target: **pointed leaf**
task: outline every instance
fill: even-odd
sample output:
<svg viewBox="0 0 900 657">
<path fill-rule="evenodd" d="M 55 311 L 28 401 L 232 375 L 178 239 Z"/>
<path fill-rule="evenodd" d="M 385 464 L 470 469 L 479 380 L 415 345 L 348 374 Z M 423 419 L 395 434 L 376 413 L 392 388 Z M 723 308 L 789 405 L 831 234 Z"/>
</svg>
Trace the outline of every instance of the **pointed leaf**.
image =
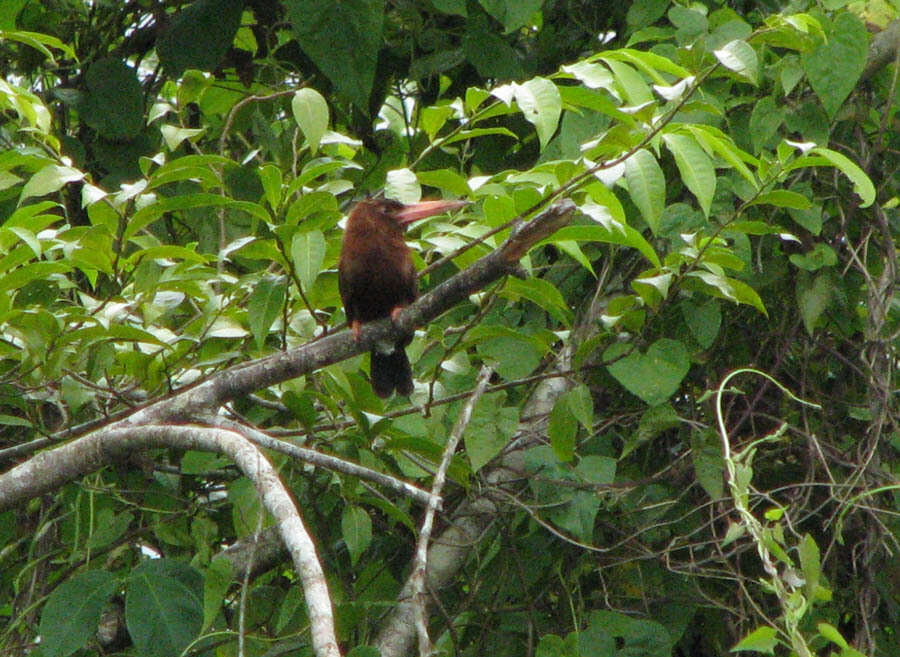
<svg viewBox="0 0 900 657">
<path fill-rule="evenodd" d="M 697 199 L 704 215 L 708 217 L 716 186 L 716 175 L 711 159 L 692 137 L 682 134 L 675 133 L 663 135 L 663 141 L 672 153 L 684 183 Z"/>
<path fill-rule="evenodd" d="M 355 564 L 371 543 L 372 537 L 372 521 L 366 510 L 359 506 L 351 505 L 344 508 L 341 520 L 342 536 L 349 552 L 352 564 Z"/>
<path fill-rule="evenodd" d="M 853 184 L 854 190 L 861 198 L 861 207 L 867 207 L 874 202 L 876 195 L 875 189 L 871 180 L 859 166 L 843 154 L 824 147 L 815 147 L 810 151 L 823 157 L 850 179 Z"/>
<path fill-rule="evenodd" d="M 340 94 L 366 113 L 369 108 L 369 98 L 374 82 L 378 54 L 382 47 L 385 0 L 343 0 L 339 2 L 324 2 L 320 0 L 284 0 L 286 13 L 302 50 L 325 75 Z"/>
<path fill-rule="evenodd" d="M 848 96 L 856 86 L 865 66 L 867 54 L 868 36 L 864 23 L 851 11 L 842 11 L 836 15 L 833 23 L 825 38 L 812 51 L 802 54 L 802 65 L 813 89 L 820 100 L 829 117 L 833 117 Z"/>
<path fill-rule="evenodd" d="M 662 404 L 676 391 L 690 368 L 690 360 L 687 350 L 681 342 L 666 338 L 655 341 L 644 354 L 635 349 L 620 359 L 631 347 L 624 343 L 615 343 L 604 352 L 603 360 L 611 363 L 606 367 L 611 375 L 628 390 L 651 406 Z"/>
<path fill-rule="evenodd" d="M 292 237 L 291 254 L 292 262 L 304 292 L 308 293 L 311 289 L 322 268 L 326 252 L 326 242 L 323 234 L 319 229 L 297 233 Z"/>
<path fill-rule="evenodd" d="M 535 126 L 542 150 L 543 150 L 557 129 L 562 108 L 560 94 L 555 84 L 548 79 L 537 77 L 515 87 L 515 98 L 525 118 Z"/>
<path fill-rule="evenodd" d="M 309 86 L 295 92 L 291 105 L 294 118 L 304 135 L 312 153 L 317 151 L 322 138 L 328 129 L 329 117 L 329 108 L 326 100 L 319 92 Z"/>
<path fill-rule="evenodd" d="M 44 167 L 35 173 L 23 187 L 20 198 L 20 202 L 28 197 L 42 196 L 56 192 L 68 183 L 82 180 L 85 174 L 77 169 L 66 166 L 52 164 Z"/>
<path fill-rule="evenodd" d="M 254 337 L 257 349 L 261 349 L 265 342 L 268 332 L 275 320 L 282 311 L 285 297 L 285 287 L 283 282 L 269 278 L 264 278 L 258 284 L 251 295 L 247 307 L 250 329 Z"/>
<path fill-rule="evenodd" d="M 665 177 L 655 157 L 647 149 L 640 149 L 625 161 L 625 176 L 631 198 L 640 211 L 644 219 L 654 234 L 658 231 L 660 224 L 660 218 L 665 205 Z"/>
<path fill-rule="evenodd" d="M 716 57 L 722 65 L 755 85 L 758 84 L 758 59 L 755 50 L 744 40 L 735 40 L 728 43 L 719 49 L 714 51 Z"/>
<path fill-rule="evenodd" d="M 762 652 L 768 654 L 774 654 L 774 650 L 778 643 L 777 638 L 777 632 L 775 628 L 768 626 L 761 626 L 750 633 L 731 649 L 732 652 L 741 651 L 751 651 Z"/>
<path fill-rule="evenodd" d="M 49 597 L 41 615 L 40 629 L 41 643 L 41 653 L 46 657 L 66 657 L 87 644 L 94 635 L 103 612 L 116 587 L 116 581 L 111 573 L 100 570 L 92 570 L 77 574 L 62 583 Z"/>
</svg>

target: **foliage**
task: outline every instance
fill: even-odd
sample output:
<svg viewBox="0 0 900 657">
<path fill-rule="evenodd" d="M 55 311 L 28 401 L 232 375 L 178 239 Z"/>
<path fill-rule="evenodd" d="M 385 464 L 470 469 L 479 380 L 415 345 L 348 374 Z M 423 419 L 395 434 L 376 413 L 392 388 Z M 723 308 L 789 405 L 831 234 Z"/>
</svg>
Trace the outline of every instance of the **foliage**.
<svg viewBox="0 0 900 657">
<path fill-rule="evenodd" d="M 437 650 L 458 655 L 718 655 L 732 649 L 778 654 L 890 655 L 898 632 L 897 541 L 898 409 L 894 379 L 897 357 L 897 67 L 866 68 L 870 39 L 862 17 L 878 22 L 875 6 L 794 3 L 783 15 L 761 2 L 739 12 L 713 3 L 634 2 L 626 10 L 592 2 L 227 0 L 103 2 L 17 0 L 0 6 L 0 55 L 9 73 L 0 87 L 0 453 L 6 470 L 236 365 L 314 341 L 343 324 L 336 274 L 343 216 L 352 201 L 379 191 L 405 202 L 437 195 L 474 201 L 459 215 L 431 218 L 410 230 L 423 290 L 432 289 L 502 243 L 514 226 L 562 197 L 574 201 L 578 215 L 521 259 L 528 277 L 502 279 L 418 330 L 409 350 L 418 386 L 411 399 L 378 400 L 367 385 L 365 356 L 356 356 L 235 400 L 220 411 L 249 427 L 426 487 L 482 365 L 493 367 L 492 385 L 476 405 L 443 490 L 443 530 L 452 529 L 478 501 L 490 500 L 492 516 L 439 597 L 428 625 Z M 221 553 L 269 524 L 253 483 L 220 454 L 156 446 L 0 512 L 0 641 L 4 654 L 48 655 L 234 653 L 240 636 L 247 653 L 310 654 L 309 619 L 296 574 L 279 561 L 242 579 Z M 403 495 L 268 451 L 308 524 L 326 571 L 342 649 L 367 655 L 408 576 L 422 509 Z M 108 642 L 89 630 L 119 609 L 128 634 Z M 509 452 L 523 453 L 514 483 L 497 483 Z M 728 378 L 728 372 L 748 366 L 765 376 Z"/>
</svg>

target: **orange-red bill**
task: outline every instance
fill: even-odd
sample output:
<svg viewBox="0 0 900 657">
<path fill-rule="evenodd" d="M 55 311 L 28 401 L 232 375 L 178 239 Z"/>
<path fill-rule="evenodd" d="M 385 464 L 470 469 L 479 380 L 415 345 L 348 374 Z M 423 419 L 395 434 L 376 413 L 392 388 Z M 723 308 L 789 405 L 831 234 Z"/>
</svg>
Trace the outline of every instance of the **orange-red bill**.
<svg viewBox="0 0 900 657">
<path fill-rule="evenodd" d="M 432 201 L 424 201 L 412 204 L 405 205 L 402 209 L 395 213 L 395 217 L 400 224 L 406 224 L 414 221 L 460 208 L 470 203 L 464 200 L 455 200 L 451 201 L 439 200 Z"/>
</svg>

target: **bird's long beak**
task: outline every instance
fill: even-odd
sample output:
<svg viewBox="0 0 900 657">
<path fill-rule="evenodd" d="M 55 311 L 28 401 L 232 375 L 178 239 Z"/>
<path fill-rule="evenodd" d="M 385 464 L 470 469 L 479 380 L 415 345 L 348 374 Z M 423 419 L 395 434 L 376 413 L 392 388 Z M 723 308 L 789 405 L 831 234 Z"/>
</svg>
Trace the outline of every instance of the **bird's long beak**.
<svg viewBox="0 0 900 657">
<path fill-rule="evenodd" d="M 464 200 L 447 201 L 443 200 L 434 200 L 432 201 L 424 201 L 412 204 L 405 205 L 402 209 L 395 213 L 396 220 L 399 224 L 404 225 L 414 221 L 460 208 L 470 203 Z"/>
</svg>

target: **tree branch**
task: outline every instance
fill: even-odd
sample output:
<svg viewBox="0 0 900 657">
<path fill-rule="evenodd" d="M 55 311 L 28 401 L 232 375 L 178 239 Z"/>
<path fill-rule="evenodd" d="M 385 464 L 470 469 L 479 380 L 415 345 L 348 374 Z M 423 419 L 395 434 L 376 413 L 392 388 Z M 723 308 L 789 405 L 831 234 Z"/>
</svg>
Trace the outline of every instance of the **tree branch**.
<svg viewBox="0 0 900 657">
<path fill-rule="evenodd" d="M 52 450 L 42 452 L 0 477 L 0 510 L 9 508 L 14 500 L 29 499 L 43 490 L 52 490 L 72 479 L 89 473 L 136 450 L 158 447 L 173 447 L 222 453 L 231 458 L 242 472 L 255 483 L 263 504 L 275 519 L 281 539 L 287 547 L 301 581 L 309 612 L 313 647 L 317 657 L 337 657 L 339 653 L 334 631 L 333 613 L 324 574 L 313 544 L 294 503 L 275 470 L 261 451 L 240 435 L 232 431 L 196 426 L 174 425 L 123 427 L 103 429 Z"/>
</svg>

